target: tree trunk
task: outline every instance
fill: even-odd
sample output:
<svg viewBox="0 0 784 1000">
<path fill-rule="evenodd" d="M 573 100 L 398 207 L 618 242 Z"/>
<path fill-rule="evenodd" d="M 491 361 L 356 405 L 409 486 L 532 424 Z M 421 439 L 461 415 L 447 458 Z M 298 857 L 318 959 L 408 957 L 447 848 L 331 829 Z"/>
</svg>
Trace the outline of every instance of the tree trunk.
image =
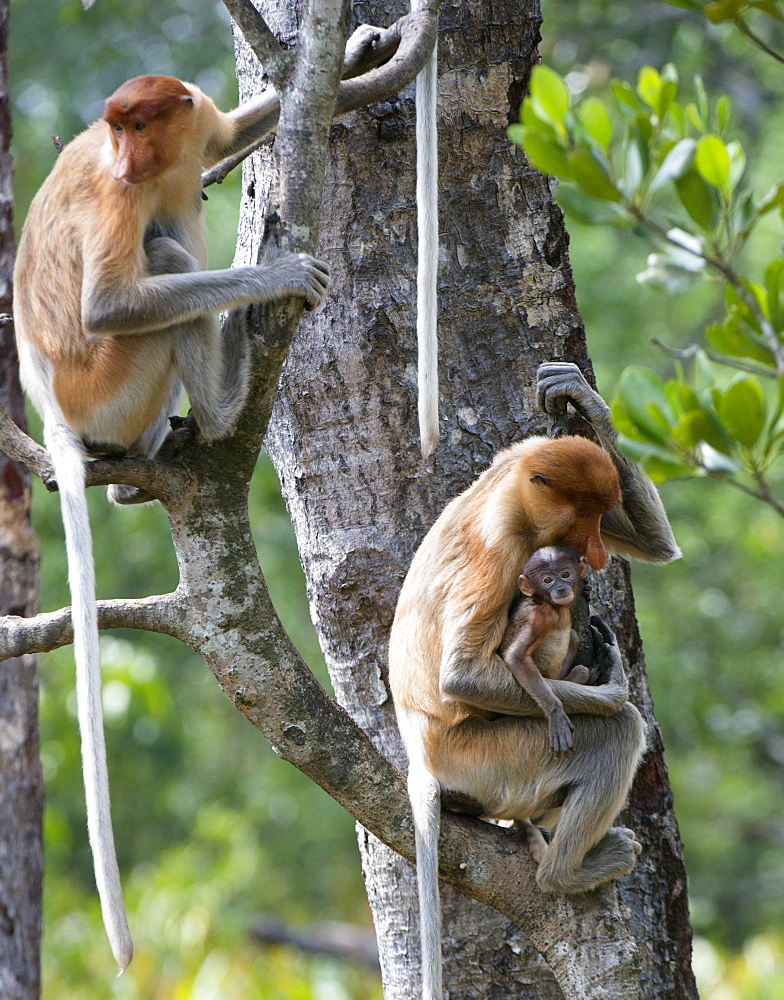
<svg viewBox="0 0 784 1000">
<path fill-rule="evenodd" d="M 43 786 L 38 749 L 36 656 L 28 655 L 7 661 L 0 673 L 0 995 L 5 1000 L 34 1000 L 39 996 L 41 915 Z M 0 614 L 31 615 L 37 611 L 38 544 L 30 524 L 30 475 L 0 452 Z M 7 86 L 7 0 L 0 3 L 0 400 L 20 426 L 26 426 L 11 317 L 14 244 L 12 205 L 12 167 L 9 149 L 11 130 L 10 109 Z"/>
<path fill-rule="evenodd" d="M 441 415 L 442 441 L 428 469 L 419 456 L 416 426 L 414 140 L 413 87 L 394 100 L 353 113 L 334 123 L 323 218 L 322 253 L 331 265 L 333 285 L 326 308 L 301 327 L 289 356 L 267 441 L 295 524 L 315 621 L 338 698 L 385 756 L 405 766 L 386 680 L 386 646 L 397 594 L 415 548 L 446 502 L 472 482 L 501 447 L 545 427 L 534 403 L 534 374 L 539 363 L 552 359 L 574 360 L 590 372 L 567 253 L 568 238 L 546 182 L 506 140 L 506 125 L 515 120 L 535 55 L 540 18 L 536 0 L 473 0 L 442 8 L 439 38 L 440 268 Z M 696 997 L 690 966 L 691 941 L 682 857 L 658 729 L 653 721 L 625 562 L 615 558 L 594 583 L 594 604 L 616 630 L 632 680 L 634 699 L 650 723 L 650 744 L 625 817 L 644 844 L 641 860 L 619 888 L 639 950 L 643 998 Z M 558 998 L 562 992 L 526 938 L 502 916 L 443 885 L 445 986 L 448 997 Z M 386 1000 L 411 1000 L 419 970 L 416 894 L 411 866 L 360 829 L 364 871 L 379 938 Z M 399 4 L 355 3 L 355 20 L 384 25 L 404 11 Z M 245 233 L 259 232 L 263 207 L 250 198 L 242 210 Z M 263 167 L 257 159 L 246 176 L 246 190 L 263 191 Z M 564 927 L 564 940 L 576 949 L 579 928 Z M 254 86 L 246 72 L 242 85 L 249 94 Z"/>
</svg>

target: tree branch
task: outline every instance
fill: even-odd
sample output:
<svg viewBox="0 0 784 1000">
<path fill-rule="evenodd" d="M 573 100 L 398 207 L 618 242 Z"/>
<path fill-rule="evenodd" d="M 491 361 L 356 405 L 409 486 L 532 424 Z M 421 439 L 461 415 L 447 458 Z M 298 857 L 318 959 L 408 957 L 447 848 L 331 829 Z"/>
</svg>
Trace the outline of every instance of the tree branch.
<svg viewBox="0 0 784 1000">
<path fill-rule="evenodd" d="M 54 473 L 48 454 L 44 448 L 38 444 L 16 425 L 4 407 L 0 402 L 0 449 L 10 458 L 18 463 L 45 483 L 54 479 Z"/>
<path fill-rule="evenodd" d="M 437 33 L 436 14 L 442 0 L 437 0 L 427 11 L 404 16 L 387 29 L 364 25 L 357 28 L 346 44 L 342 82 L 339 87 L 334 116 L 350 112 L 368 104 L 388 99 L 413 80 L 424 65 L 431 52 Z M 221 183 L 230 172 L 264 143 L 269 136 L 265 136 L 202 174 L 202 186 L 206 187 L 214 183 Z M 280 109 L 280 97 L 274 90 L 269 90 L 269 115 Z"/>
<path fill-rule="evenodd" d="M 181 497 L 187 485 L 189 474 L 185 468 L 164 459 L 174 457 L 177 441 L 191 436 L 190 430 L 181 428 L 168 439 L 156 460 L 136 458 L 104 459 L 86 462 L 86 486 L 118 484 L 133 486 L 146 491 L 166 504 Z M 0 451 L 38 477 L 50 492 L 57 492 L 57 484 L 52 463 L 46 450 L 18 427 L 0 403 Z"/>
<path fill-rule="evenodd" d="M 170 594 L 135 600 L 110 600 L 97 602 L 99 629 L 132 628 L 168 634 L 186 643 L 190 642 L 191 636 L 188 625 L 187 600 L 179 591 Z M 70 606 L 53 612 L 39 614 L 31 618 L 24 618 L 12 615 L 0 618 L 0 661 L 32 653 L 47 652 L 73 642 L 73 632 Z"/>
<path fill-rule="evenodd" d="M 245 39 L 263 67 L 276 89 L 281 90 L 292 65 L 290 55 L 279 41 L 267 24 L 261 14 L 249 0 L 223 0 L 224 4 L 241 31 Z"/>
</svg>

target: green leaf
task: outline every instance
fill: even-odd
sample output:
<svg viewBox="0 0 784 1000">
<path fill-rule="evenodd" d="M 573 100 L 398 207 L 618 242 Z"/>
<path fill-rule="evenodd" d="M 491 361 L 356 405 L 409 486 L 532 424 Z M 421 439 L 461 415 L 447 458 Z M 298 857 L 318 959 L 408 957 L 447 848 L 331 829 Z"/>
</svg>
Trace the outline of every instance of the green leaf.
<svg viewBox="0 0 784 1000">
<path fill-rule="evenodd" d="M 625 221 L 623 216 L 619 214 L 619 207 L 607 201 L 600 201 L 584 193 L 580 188 L 573 184 L 559 186 L 555 192 L 557 200 L 566 214 L 581 223 L 587 225 L 612 225 L 616 226 Z"/>
<path fill-rule="evenodd" d="M 712 228 L 714 209 L 714 204 L 710 189 L 699 173 L 694 169 L 689 169 L 679 178 L 674 181 L 680 199 L 689 215 L 703 230 L 708 231 Z"/>
<path fill-rule="evenodd" d="M 701 12 L 703 9 L 703 4 L 698 0 L 665 0 L 666 3 L 679 8 Z"/>
<path fill-rule="evenodd" d="M 507 135 L 512 142 L 521 147 L 523 146 L 523 142 L 525 130 L 522 124 L 514 124 L 507 127 Z"/>
<path fill-rule="evenodd" d="M 770 433 L 775 429 L 776 425 L 784 412 L 784 375 L 778 377 L 777 382 L 777 395 L 775 405 L 769 417 L 768 429 Z"/>
<path fill-rule="evenodd" d="M 640 108 L 640 104 L 632 87 L 627 82 L 616 79 L 611 80 L 611 87 L 616 101 L 620 107 L 628 109 L 636 113 Z"/>
<path fill-rule="evenodd" d="M 784 185 L 780 184 L 775 187 L 756 205 L 756 210 L 760 216 L 774 209 L 784 205 Z"/>
<path fill-rule="evenodd" d="M 746 0 L 716 0 L 705 6 L 704 11 L 707 18 L 713 23 L 719 23 L 737 18 L 746 5 Z"/>
<path fill-rule="evenodd" d="M 588 97 L 580 106 L 578 116 L 583 127 L 590 137 L 594 139 L 606 153 L 612 140 L 613 128 L 610 117 L 604 105 L 598 98 Z"/>
<path fill-rule="evenodd" d="M 731 314 L 720 324 L 713 324 L 706 328 L 705 332 L 707 341 L 721 353 L 730 357 L 736 357 L 752 359 L 767 365 L 773 366 L 775 362 L 772 351 L 743 325 L 738 317 Z"/>
<path fill-rule="evenodd" d="M 650 478 L 657 482 L 661 482 L 668 478 L 687 475 L 692 471 L 688 466 L 679 463 L 677 457 L 666 448 L 661 446 L 643 442 L 628 437 L 623 434 L 619 434 L 619 445 L 623 453 L 633 460 L 642 464 Z"/>
<path fill-rule="evenodd" d="M 771 18 L 778 21 L 784 21 L 784 16 L 779 9 L 775 0 L 750 0 L 749 6 L 762 12 Z"/>
<path fill-rule="evenodd" d="M 764 394 L 759 381 L 751 376 L 738 376 L 729 386 L 717 406 L 718 416 L 731 435 L 743 446 L 751 447 L 756 443 L 765 424 L 766 415 Z"/>
<path fill-rule="evenodd" d="M 662 76 L 662 82 L 659 97 L 656 108 L 657 113 L 660 121 L 663 121 L 669 107 L 677 95 L 678 88 L 677 81 L 670 79 L 664 79 Z"/>
<path fill-rule="evenodd" d="M 694 84 L 697 106 L 700 118 L 707 123 L 709 119 L 710 108 L 706 89 L 701 75 L 697 74 L 694 78 Z"/>
<path fill-rule="evenodd" d="M 517 141 L 511 130 L 517 128 L 522 129 L 522 145 L 530 164 L 541 172 L 567 180 L 572 178 L 572 172 L 567 153 L 558 145 L 546 139 L 539 133 L 525 126 L 510 126 L 508 131 L 513 141 Z"/>
<path fill-rule="evenodd" d="M 689 466 L 678 464 L 673 461 L 663 461 L 656 456 L 651 456 L 643 459 L 643 465 L 646 473 L 651 480 L 657 484 L 665 482 L 667 479 L 678 478 L 694 474 L 694 470 Z"/>
<path fill-rule="evenodd" d="M 567 85 L 555 71 L 546 66 L 538 65 L 533 68 L 531 76 L 530 92 L 531 106 L 539 117 L 562 124 L 569 107 L 569 93 Z"/>
<path fill-rule="evenodd" d="M 715 436 L 713 427 L 706 413 L 701 409 L 694 409 L 685 413 L 672 432 L 673 440 L 684 450 L 691 451 L 701 442 L 710 442 Z"/>
<path fill-rule="evenodd" d="M 621 194 L 610 178 L 606 170 L 588 150 L 578 149 L 572 152 L 569 157 L 569 165 L 574 179 L 581 189 L 594 197 L 609 201 L 616 202 L 621 200 Z"/>
<path fill-rule="evenodd" d="M 695 165 L 703 179 L 717 189 L 723 189 L 726 185 L 729 177 L 730 167 L 730 156 L 724 143 L 718 136 L 709 135 L 701 137 L 697 144 L 695 156 Z"/>
<path fill-rule="evenodd" d="M 657 111 L 662 87 L 662 82 L 658 71 L 652 66 L 646 65 L 641 68 L 638 75 L 637 86 L 637 93 L 641 99 L 653 109 Z"/>
<path fill-rule="evenodd" d="M 765 284 L 768 308 L 767 312 L 769 320 L 776 331 L 781 331 L 784 327 L 784 308 L 781 295 L 784 282 L 784 260 L 776 258 L 767 268 L 765 272 Z"/>
<path fill-rule="evenodd" d="M 625 165 L 625 174 L 620 185 L 627 199 L 636 202 L 644 172 L 642 153 L 638 142 L 632 137 L 627 145 Z"/>
<path fill-rule="evenodd" d="M 745 169 L 746 161 L 745 153 L 740 143 L 736 141 L 729 142 L 726 147 L 730 162 L 730 167 L 728 181 L 729 190 L 734 190 L 741 178 Z"/>
<path fill-rule="evenodd" d="M 695 139 L 687 138 L 677 143 L 670 149 L 652 180 L 649 189 L 651 194 L 669 182 L 681 178 L 693 163 L 696 147 Z"/>
<path fill-rule="evenodd" d="M 630 366 L 623 370 L 620 378 L 618 392 L 619 398 L 631 422 L 644 439 L 661 444 L 666 444 L 670 435 L 670 428 L 675 421 L 667 400 L 664 383 L 658 375 L 648 369 L 637 366 Z"/>
<path fill-rule="evenodd" d="M 691 102 L 685 106 L 686 116 L 691 123 L 699 132 L 707 132 L 707 124 L 701 116 L 697 106 L 695 103 Z"/>
<path fill-rule="evenodd" d="M 680 414 L 681 416 L 688 411 L 694 409 L 699 409 L 699 404 L 697 397 L 692 388 L 682 381 L 671 380 L 666 383 L 666 394 L 670 407 L 674 414 Z"/>
<path fill-rule="evenodd" d="M 730 106 L 729 98 L 725 95 L 721 95 L 717 100 L 716 109 L 716 113 L 717 121 L 721 130 L 724 130 L 729 122 Z"/>
</svg>

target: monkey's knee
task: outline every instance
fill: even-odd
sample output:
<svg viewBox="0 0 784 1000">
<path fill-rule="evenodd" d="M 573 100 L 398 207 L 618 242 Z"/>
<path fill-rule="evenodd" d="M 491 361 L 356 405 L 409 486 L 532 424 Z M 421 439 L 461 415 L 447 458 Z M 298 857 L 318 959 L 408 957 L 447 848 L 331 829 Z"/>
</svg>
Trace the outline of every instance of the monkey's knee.
<svg viewBox="0 0 784 1000">
<path fill-rule="evenodd" d="M 151 275 L 192 272 L 200 269 L 198 261 L 171 237 L 157 237 L 148 241 L 144 248 L 148 258 L 148 268 Z"/>
<path fill-rule="evenodd" d="M 642 755 L 646 749 L 647 741 L 647 727 L 640 713 L 635 706 L 627 702 L 614 718 L 624 743 L 629 749 L 633 774 Z"/>
</svg>

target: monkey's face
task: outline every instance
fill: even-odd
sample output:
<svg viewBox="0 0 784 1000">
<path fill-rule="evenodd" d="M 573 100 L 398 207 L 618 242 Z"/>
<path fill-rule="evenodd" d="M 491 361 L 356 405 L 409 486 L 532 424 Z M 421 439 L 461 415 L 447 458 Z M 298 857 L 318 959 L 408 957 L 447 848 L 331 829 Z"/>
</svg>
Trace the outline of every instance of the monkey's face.
<svg viewBox="0 0 784 1000">
<path fill-rule="evenodd" d="M 586 571 L 585 560 L 572 550 L 561 547 L 547 547 L 537 551 L 526 563 L 523 574 L 519 577 L 518 584 L 523 594 L 533 597 L 538 597 L 556 606 L 567 606 L 572 603 L 576 594 L 576 589 L 583 579 Z"/>
<path fill-rule="evenodd" d="M 173 78 L 163 77 L 140 77 L 126 83 L 106 101 L 104 115 L 116 156 L 112 175 L 114 179 L 133 184 L 154 180 L 179 161 L 183 136 L 193 115 L 193 98 L 181 82 Z"/>
</svg>

